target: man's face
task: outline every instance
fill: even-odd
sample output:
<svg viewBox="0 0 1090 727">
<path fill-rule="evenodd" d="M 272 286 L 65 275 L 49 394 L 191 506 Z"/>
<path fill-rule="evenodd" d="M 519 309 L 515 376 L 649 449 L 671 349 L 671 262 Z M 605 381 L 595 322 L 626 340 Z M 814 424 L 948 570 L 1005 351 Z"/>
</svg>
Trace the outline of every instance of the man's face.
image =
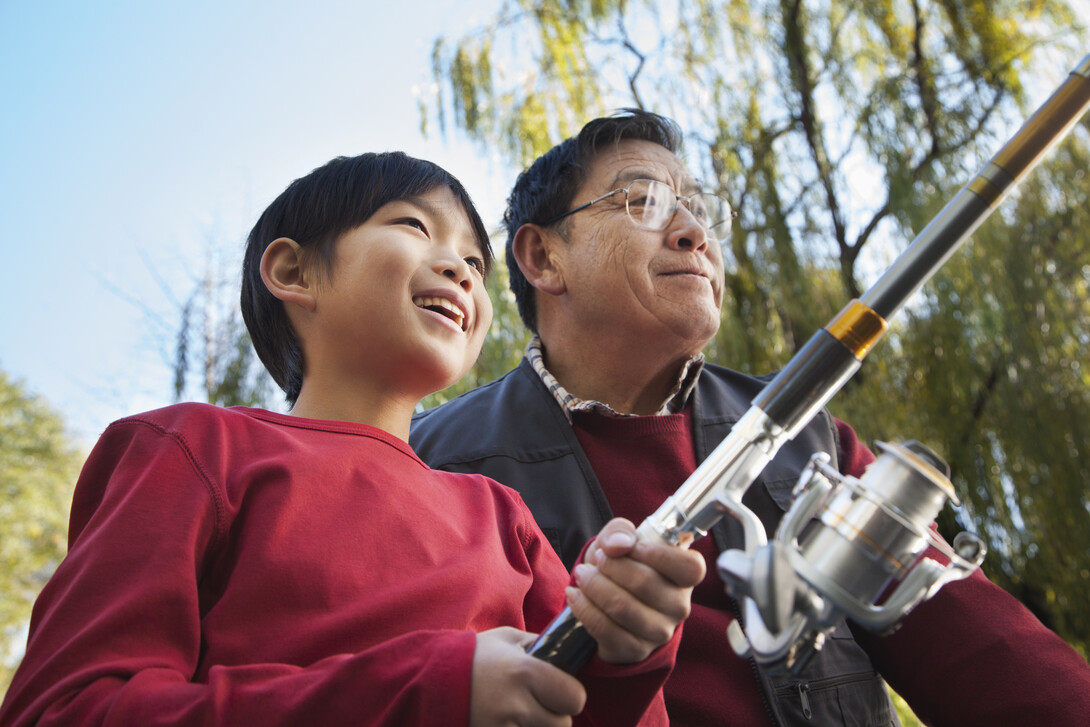
<svg viewBox="0 0 1090 727">
<path fill-rule="evenodd" d="M 697 353 L 718 331 L 724 274 L 720 243 L 694 219 L 683 202 L 664 231 L 639 229 L 626 214 L 624 193 L 619 193 L 567 218 L 567 244 L 562 246 L 564 280 L 569 298 L 564 324 L 580 326 L 584 332 L 626 338 L 635 345 L 652 345 L 678 355 Z M 640 178 L 661 181 L 684 197 L 700 188 L 674 153 L 648 141 L 627 140 L 599 151 L 587 179 L 573 199 L 572 208 Z"/>
</svg>

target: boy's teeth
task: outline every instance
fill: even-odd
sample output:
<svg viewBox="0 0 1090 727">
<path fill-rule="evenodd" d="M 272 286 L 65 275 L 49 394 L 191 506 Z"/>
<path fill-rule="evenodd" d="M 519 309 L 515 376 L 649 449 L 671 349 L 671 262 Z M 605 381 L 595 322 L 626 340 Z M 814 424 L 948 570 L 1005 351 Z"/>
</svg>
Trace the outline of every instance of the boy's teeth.
<svg viewBox="0 0 1090 727">
<path fill-rule="evenodd" d="M 413 298 L 413 301 L 416 306 L 424 308 L 438 308 L 442 313 L 450 318 L 457 324 L 464 329 L 464 324 L 465 316 L 461 309 L 448 299 L 440 297 L 428 297 L 418 296 Z"/>
</svg>

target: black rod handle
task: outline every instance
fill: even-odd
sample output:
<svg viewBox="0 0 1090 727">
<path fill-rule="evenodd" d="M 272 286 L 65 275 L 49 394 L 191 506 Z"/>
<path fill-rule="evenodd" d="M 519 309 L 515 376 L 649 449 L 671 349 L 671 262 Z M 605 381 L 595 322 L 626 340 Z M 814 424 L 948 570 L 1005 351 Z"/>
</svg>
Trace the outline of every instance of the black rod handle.
<svg viewBox="0 0 1090 727">
<path fill-rule="evenodd" d="M 577 672 L 590 658 L 595 652 L 597 645 L 584 626 L 575 616 L 569 606 L 565 608 L 528 648 L 528 653 L 551 664 L 571 674 Z"/>
</svg>

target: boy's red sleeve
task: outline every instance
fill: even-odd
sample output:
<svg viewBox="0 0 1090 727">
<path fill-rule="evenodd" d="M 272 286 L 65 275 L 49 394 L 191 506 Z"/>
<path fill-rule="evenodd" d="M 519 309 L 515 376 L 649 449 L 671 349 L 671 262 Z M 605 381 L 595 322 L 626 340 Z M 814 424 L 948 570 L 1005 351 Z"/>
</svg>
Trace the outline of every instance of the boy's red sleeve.
<svg viewBox="0 0 1090 727">
<path fill-rule="evenodd" d="M 475 634 L 467 631 L 416 632 L 390 639 L 367 651 L 330 656 L 307 666 L 267 663 L 213 667 L 199 684 L 193 679 L 203 649 L 198 591 L 204 563 L 232 534 L 220 524 L 220 506 L 203 484 L 185 450 L 127 428 L 108 429 L 84 467 L 73 504 L 70 551 L 36 602 L 26 654 L 0 709 L 0 723 L 8 727 L 63 725 L 201 726 L 216 725 L 356 725 L 455 724 L 467 718 Z M 270 640 L 291 637 L 269 632 Z"/>
</svg>

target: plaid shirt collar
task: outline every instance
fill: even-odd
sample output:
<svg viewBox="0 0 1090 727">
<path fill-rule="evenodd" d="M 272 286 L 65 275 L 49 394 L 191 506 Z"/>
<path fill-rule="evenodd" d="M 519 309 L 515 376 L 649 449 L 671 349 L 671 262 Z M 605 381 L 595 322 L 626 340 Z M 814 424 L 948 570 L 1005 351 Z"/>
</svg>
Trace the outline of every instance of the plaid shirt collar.
<svg viewBox="0 0 1090 727">
<path fill-rule="evenodd" d="M 636 415 L 618 412 L 608 405 L 601 402 L 581 399 L 568 392 L 545 367 L 543 352 L 543 345 L 539 337 L 535 335 L 528 343 L 525 352 L 526 358 L 559 405 L 571 424 L 573 412 L 582 411 L 593 411 L 604 415 L 616 417 L 627 417 Z M 680 370 L 677 381 L 655 415 L 673 414 L 683 410 L 696 384 L 705 360 L 703 353 L 698 353 L 689 359 Z"/>
</svg>

